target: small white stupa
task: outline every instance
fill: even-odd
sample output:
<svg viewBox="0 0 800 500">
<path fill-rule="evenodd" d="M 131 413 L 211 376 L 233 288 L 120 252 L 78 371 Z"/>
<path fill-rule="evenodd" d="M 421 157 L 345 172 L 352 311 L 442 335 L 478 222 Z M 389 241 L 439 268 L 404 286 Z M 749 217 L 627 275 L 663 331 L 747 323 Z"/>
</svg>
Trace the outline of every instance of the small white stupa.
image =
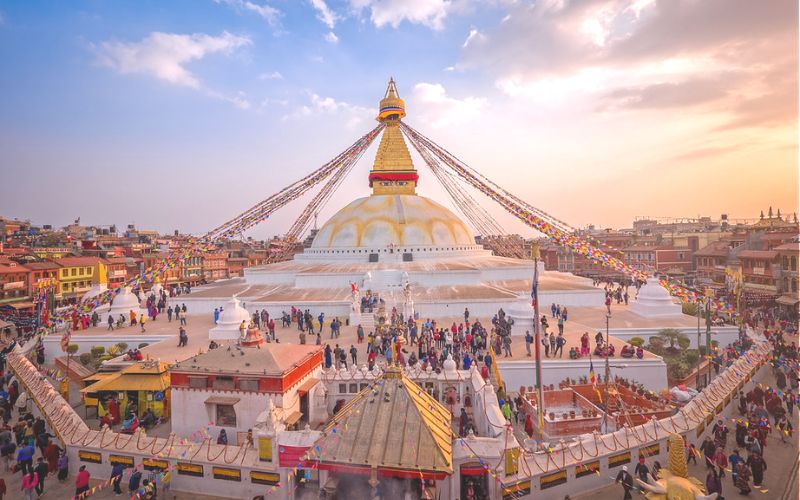
<svg viewBox="0 0 800 500">
<path fill-rule="evenodd" d="M 137 297 L 132 291 L 131 287 L 125 286 L 114 298 L 112 304 L 108 312 L 116 318 L 121 314 L 128 316 L 130 311 L 132 310 L 139 314 L 140 305 Z"/>
<path fill-rule="evenodd" d="M 209 340 L 235 340 L 240 338 L 240 325 L 244 320 L 246 327 L 249 323 L 251 318 L 249 313 L 240 304 L 239 300 L 234 296 L 225 304 L 222 312 L 215 326 L 209 330 Z"/>
<path fill-rule="evenodd" d="M 534 335 L 534 310 L 531 301 L 530 295 L 520 294 L 517 301 L 507 310 L 507 317 L 513 320 L 513 324 L 511 328 L 511 336 L 524 336 L 527 331 Z"/>
<path fill-rule="evenodd" d="M 658 317 L 672 317 L 683 315 L 681 305 L 675 302 L 667 290 L 659 281 L 656 277 L 649 277 L 645 285 L 640 290 L 637 297 L 629 306 L 630 311 L 647 318 Z"/>
</svg>

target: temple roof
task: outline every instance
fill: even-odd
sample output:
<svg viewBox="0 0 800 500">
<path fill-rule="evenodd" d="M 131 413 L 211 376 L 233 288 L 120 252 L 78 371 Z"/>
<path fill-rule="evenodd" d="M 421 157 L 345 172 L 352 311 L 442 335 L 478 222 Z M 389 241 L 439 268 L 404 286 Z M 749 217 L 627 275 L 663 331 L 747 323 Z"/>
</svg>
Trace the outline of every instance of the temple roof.
<svg viewBox="0 0 800 500">
<path fill-rule="evenodd" d="M 309 451 L 306 461 L 317 463 L 321 469 L 336 470 L 337 466 L 343 466 L 343 470 L 354 468 L 381 469 L 452 474 L 452 445 L 451 412 L 397 369 L 390 368 L 371 385 L 352 398 L 334 417 L 325 429 L 322 436 Z"/>
</svg>

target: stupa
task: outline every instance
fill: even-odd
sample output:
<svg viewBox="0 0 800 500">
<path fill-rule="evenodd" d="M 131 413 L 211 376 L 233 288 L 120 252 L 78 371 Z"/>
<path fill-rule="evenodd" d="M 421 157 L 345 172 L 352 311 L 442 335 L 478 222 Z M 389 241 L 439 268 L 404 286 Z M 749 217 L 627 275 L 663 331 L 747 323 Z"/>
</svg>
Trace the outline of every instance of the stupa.
<svg viewBox="0 0 800 500">
<path fill-rule="evenodd" d="M 248 326 L 250 319 L 250 314 L 240 304 L 239 300 L 234 296 L 229 299 L 220 315 L 216 325 L 209 330 L 209 340 L 235 340 L 241 337 L 240 327 L 243 321 Z"/>
<path fill-rule="evenodd" d="M 500 257 L 476 243 L 473 233 L 460 217 L 436 201 L 417 194 L 420 178 L 399 125 L 406 115 L 405 102 L 400 97 L 394 80 L 390 80 L 375 119 L 385 125 L 367 181 L 372 193 L 347 204 L 322 225 L 309 248 L 294 256 L 293 260 L 245 269 L 244 278 L 196 288 L 186 301 L 195 303 L 195 309 L 213 310 L 234 292 L 254 309 L 265 309 L 275 317 L 293 306 L 345 318 L 354 311 L 353 302 L 370 291 L 380 293 L 388 308 L 397 307 L 398 311 L 412 311 L 420 317 L 457 317 L 468 307 L 473 315 L 485 317 L 518 302 L 521 294 L 529 293 L 534 262 L 528 260 Z M 539 291 L 541 303 L 555 302 L 570 306 L 600 306 L 603 301 L 603 291 L 592 286 L 591 280 L 564 273 L 550 273 L 541 271 Z"/>
<path fill-rule="evenodd" d="M 140 305 L 139 300 L 130 287 L 126 285 L 114 298 L 108 313 L 116 318 L 121 314 L 127 317 L 131 310 L 137 313 L 137 316 L 140 312 Z"/>
<path fill-rule="evenodd" d="M 647 318 L 675 317 L 679 317 L 683 316 L 681 304 L 676 303 L 664 286 L 659 282 L 658 278 L 650 277 L 647 281 L 646 285 L 641 288 L 635 300 L 631 302 L 629 307 L 630 311 Z"/>
</svg>

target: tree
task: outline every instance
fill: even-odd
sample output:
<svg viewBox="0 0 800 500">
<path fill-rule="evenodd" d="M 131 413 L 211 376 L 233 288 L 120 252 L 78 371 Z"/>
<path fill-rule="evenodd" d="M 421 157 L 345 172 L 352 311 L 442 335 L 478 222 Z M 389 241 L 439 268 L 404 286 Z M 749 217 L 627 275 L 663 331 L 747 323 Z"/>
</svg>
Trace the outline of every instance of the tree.
<svg viewBox="0 0 800 500">
<path fill-rule="evenodd" d="M 686 336 L 678 330 L 670 328 L 659 330 L 658 337 L 662 338 L 664 342 L 669 344 L 669 350 L 674 352 L 677 351 L 676 344 L 680 345 L 680 338 L 686 338 Z"/>
<path fill-rule="evenodd" d="M 691 343 L 690 339 L 684 335 L 682 335 L 682 336 L 678 338 L 678 344 L 680 348 L 682 351 L 686 351 L 689 347 Z"/>
<path fill-rule="evenodd" d="M 67 352 L 68 354 L 73 355 L 78 352 L 79 348 L 79 346 L 77 344 L 71 343 L 68 345 Z"/>
<path fill-rule="evenodd" d="M 664 339 L 654 336 L 649 338 L 648 345 L 648 350 L 658 355 L 662 354 L 664 350 Z"/>
<path fill-rule="evenodd" d="M 683 352 L 683 360 L 691 367 L 695 367 L 699 359 L 700 355 L 699 351 L 696 349 L 688 349 Z"/>
<path fill-rule="evenodd" d="M 644 339 L 641 337 L 635 336 L 637 337 L 632 337 L 629 342 L 632 345 L 636 347 L 640 347 L 644 345 Z"/>
</svg>

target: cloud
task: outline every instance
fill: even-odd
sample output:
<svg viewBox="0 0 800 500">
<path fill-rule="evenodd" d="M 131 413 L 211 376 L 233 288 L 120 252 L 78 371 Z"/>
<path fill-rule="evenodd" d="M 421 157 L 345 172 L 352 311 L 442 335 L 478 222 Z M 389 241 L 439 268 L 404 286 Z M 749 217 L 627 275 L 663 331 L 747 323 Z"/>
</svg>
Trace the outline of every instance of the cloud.
<svg viewBox="0 0 800 500">
<path fill-rule="evenodd" d="M 456 68 L 460 70 L 479 70 L 494 76 L 496 87 L 511 98 L 524 98 L 546 105 L 561 100 L 590 110 L 606 112 L 676 108 L 692 108 L 692 112 L 716 115 L 726 128 L 789 123 L 796 111 L 798 4 L 793 0 L 780 0 L 764 3 L 745 0 L 544 0 L 533 4 L 518 2 L 509 3 L 508 15 L 494 27 L 470 33 Z M 770 84 L 763 77 L 772 74 Z"/>
<path fill-rule="evenodd" d="M 480 33 L 476 28 L 472 28 L 469 32 L 467 37 L 462 46 L 462 48 L 467 48 L 472 41 L 476 40 L 480 40 L 484 38 L 484 35 Z"/>
<path fill-rule="evenodd" d="M 659 83 L 642 87 L 620 88 L 607 94 L 607 99 L 612 102 L 612 107 L 639 109 L 666 108 L 692 106 L 717 100 L 726 96 L 728 92 L 725 88 L 723 78 L 718 77 L 712 78 L 698 78 L 675 83 Z"/>
<path fill-rule="evenodd" d="M 443 29 L 443 23 L 453 6 L 453 2 L 448 0 L 350 0 L 351 7 L 358 13 L 368 9 L 371 22 L 378 28 L 388 25 L 396 29 L 403 21 L 426 26 L 435 30 Z"/>
<path fill-rule="evenodd" d="M 254 13 L 263 19 L 272 26 L 278 26 L 281 12 L 277 9 L 266 4 L 262 5 L 245 0 L 214 0 L 215 3 L 229 6 L 240 12 L 242 11 Z"/>
<path fill-rule="evenodd" d="M 273 71 L 271 72 L 266 72 L 259 74 L 258 79 L 263 81 L 264 80 L 279 80 L 283 79 L 283 75 L 279 72 L 277 71 Z"/>
<path fill-rule="evenodd" d="M 299 120 L 313 116 L 317 117 L 321 115 L 335 115 L 337 120 L 343 121 L 348 129 L 352 129 L 364 123 L 373 117 L 374 111 L 364 107 L 347 103 L 343 101 L 339 101 L 332 97 L 321 96 L 313 92 L 308 92 L 308 102 L 295 108 L 292 112 L 283 116 L 281 120 L 288 121 Z"/>
<path fill-rule="evenodd" d="M 421 121 L 429 124 L 434 128 L 441 128 L 452 124 L 467 121 L 479 115 L 487 102 L 485 98 L 469 97 L 458 99 L 448 95 L 442 84 L 421 82 L 415 85 L 409 98 L 410 106 Z"/>
<path fill-rule="evenodd" d="M 144 74 L 175 85 L 190 87 L 197 89 L 201 88 L 201 81 L 185 67 L 187 63 L 201 59 L 210 54 L 221 53 L 227 55 L 244 46 L 251 45 L 249 37 L 234 35 L 225 31 L 219 36 L 196 33 L 191 35 L 154 32 L 138 42 L 105 41 L 95 47 L 98 61 L 122 74 Z"/>
<path fill-rule="evenodd" d="M 327 33 L 324 37 L 324 39 L 328 42 L 332 44 L 334 44 L 338 43 L 339 39 L 335 33 L 331 31 Z"/>
<path fill-rule="evenodd" d="M 324 0 L 311 0 L 311 5 L 317 12 L 317 18 L 331 30 L 334 28 L 339 16 L 328 7 Z"/>
</svg>

